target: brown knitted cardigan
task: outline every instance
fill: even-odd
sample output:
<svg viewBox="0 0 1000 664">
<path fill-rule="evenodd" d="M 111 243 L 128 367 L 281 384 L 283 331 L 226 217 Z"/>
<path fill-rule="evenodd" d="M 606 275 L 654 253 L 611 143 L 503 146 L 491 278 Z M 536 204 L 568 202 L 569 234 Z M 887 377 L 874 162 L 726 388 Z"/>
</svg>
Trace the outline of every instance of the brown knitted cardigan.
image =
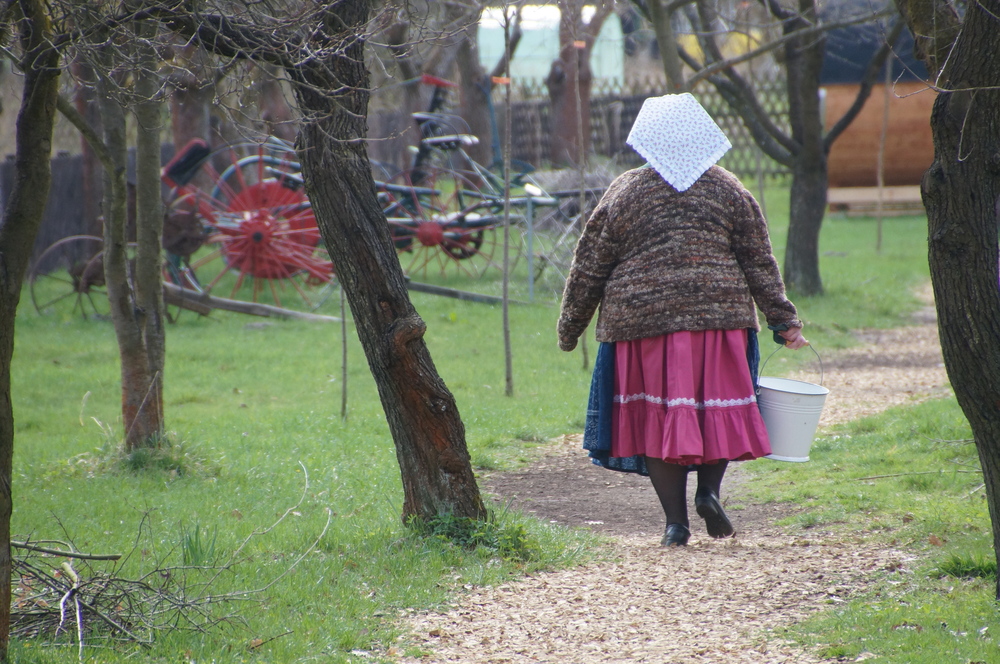
<svg viewBox="0 0 1000 664">
<path fill-rule="evenodd" d="M 685 330 L 759 328 L 754 302 L 762 310 L 769 325 L 801 326 L 794 305 L 787 299 L 778 266 L 771 249 L 766 222 L 755 199 L 729 171 L 713 165 L 689 190 L 678 192 L 650 167 L 624 172 L 609 187 L 583 230 L 564 292 L 558 328 L 560 348 L 572 351 L 600 303 L 596 332 L 597 341 L 609 342 L 649 337 Z"/>
</svg>

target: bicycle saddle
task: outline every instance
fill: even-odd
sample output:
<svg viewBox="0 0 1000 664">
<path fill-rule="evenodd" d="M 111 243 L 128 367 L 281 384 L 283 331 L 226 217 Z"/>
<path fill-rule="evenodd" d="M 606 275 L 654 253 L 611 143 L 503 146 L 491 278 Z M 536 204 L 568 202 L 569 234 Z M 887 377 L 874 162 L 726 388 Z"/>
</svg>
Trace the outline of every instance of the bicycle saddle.
<svg viewBox="0 0 1000 664">
<path fill-rule="evenodd" d="M 478 144 L 479 140 L 476 136 L 468 134 L 450 134 L 452 135 L 434 136 L 425 138 L 420 142 L 436 147 L 448 150 L 456 149 L 460 146 L 469 146 Z"/>
</svg>

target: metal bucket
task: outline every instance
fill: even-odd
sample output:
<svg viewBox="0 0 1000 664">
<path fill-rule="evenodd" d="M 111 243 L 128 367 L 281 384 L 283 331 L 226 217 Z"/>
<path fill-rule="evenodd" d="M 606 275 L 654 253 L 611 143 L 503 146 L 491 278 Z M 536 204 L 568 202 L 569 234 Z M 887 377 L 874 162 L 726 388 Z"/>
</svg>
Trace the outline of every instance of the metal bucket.
<svg viewBox="0 0 1000 664">
<path fill-rule="evenodd" d="M 790 462 L 805 462 L 809 460 L 809 453 L 829 389 L 817 384 L 782 378 L 761 376 L 758 380 L 757 400 L 770 440 L 772 453 L 765 458 Z M 822 384 L 822 362 L 814 348 L 810 346 L 820 362 L 821 382 Z"/>
</svg>

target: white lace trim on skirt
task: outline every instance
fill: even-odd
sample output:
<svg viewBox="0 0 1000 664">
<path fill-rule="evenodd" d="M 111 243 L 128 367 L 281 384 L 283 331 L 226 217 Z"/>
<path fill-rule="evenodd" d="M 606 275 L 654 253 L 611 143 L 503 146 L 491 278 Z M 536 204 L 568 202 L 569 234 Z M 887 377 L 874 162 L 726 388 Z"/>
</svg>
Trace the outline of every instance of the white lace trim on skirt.
<svg viewBox="0 0 1000 664">
<path fill-rule="evenodd" d="M 703 402 L 699 402 L 692 398 L 681 398 L 667 399 L 644 393 L 625 395 L 615 395 L 613 400 L 617 403 L 626 404 L 637 401 L 643 401 L 668 407 L 683 406 L 690 406 L 696 409 L 719 408 L 740 407 L 755 403 L 757 401 L 754 395 L 739 399 L 711 399 Z"/>
</svg>

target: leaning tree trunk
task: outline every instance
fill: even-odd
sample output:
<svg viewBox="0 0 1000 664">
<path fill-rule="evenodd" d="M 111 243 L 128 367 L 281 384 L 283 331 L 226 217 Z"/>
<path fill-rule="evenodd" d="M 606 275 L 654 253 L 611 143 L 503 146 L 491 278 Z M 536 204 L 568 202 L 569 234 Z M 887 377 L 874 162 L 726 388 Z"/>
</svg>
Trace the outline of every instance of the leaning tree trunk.
<svg viewBox="0 0 1000 664">
<path fill-rule="evenodd" d="M 929 261 L 945 365 L 958 401 L 971 426 L 981 462 L 993 531 L 994 550 L 1000 563 L 1000 296 L 998 292 L 998 216 L 1000 212 L 1000 182 L 997 156 L 1000 152 L 1000 31 L 996 30 L 996 13 L 1000 11 L 1000 2 L 969 3 L 963 25 L 938 82 L 941 89 L 933 108 L 931 120 L 936 156 L 921 185 L 929 226 Z M 1000 600 L 1000 577 L 995 594 Z"/>
<path fill-rule="evenodd" d="M 20 23 L 22 50 L 34 55 L 21 61 L 21 68 L 24 73 L 22 101 L 16 124 L 15 177 L 0 223 L 0 661 L 7 662 L 11 600 L 10 524 L 12 511 L 12 462 L 14 442 L 14 429 L 10 370 L 14 347 L 15 315 L 33 244 L 40 226 L 51 181 L 50 160 L 59 76 L 57 52 L 48 48 L 52 37 L 44 32 L 49 25 L 42 2 L 21 1 L 20 5 L 24 17 Z"/>
<path fill-rule="evenodd" d="M 355 324 L 379 393 L 396 448 L 404 489 L 403 517 L 432 518 L 446 512 L 459 517 L 483 518 L 485 510 L 469 461 L 463 425 L 454 399 L 437 372 L 423 339 L 426 327 L 409 300 L 404 277 L 374 188 L 365 142 L 369 79 L 363 60 L 363 32 L 370 13 L 370 1 L 334 3 L 325 20 L 328 33 L 344 41 L 313 52 L 327 54 L 288 68 L 303 116 L 297 147 L 309 196 L 322 235 L 351 308 Z"/>
</svg>

